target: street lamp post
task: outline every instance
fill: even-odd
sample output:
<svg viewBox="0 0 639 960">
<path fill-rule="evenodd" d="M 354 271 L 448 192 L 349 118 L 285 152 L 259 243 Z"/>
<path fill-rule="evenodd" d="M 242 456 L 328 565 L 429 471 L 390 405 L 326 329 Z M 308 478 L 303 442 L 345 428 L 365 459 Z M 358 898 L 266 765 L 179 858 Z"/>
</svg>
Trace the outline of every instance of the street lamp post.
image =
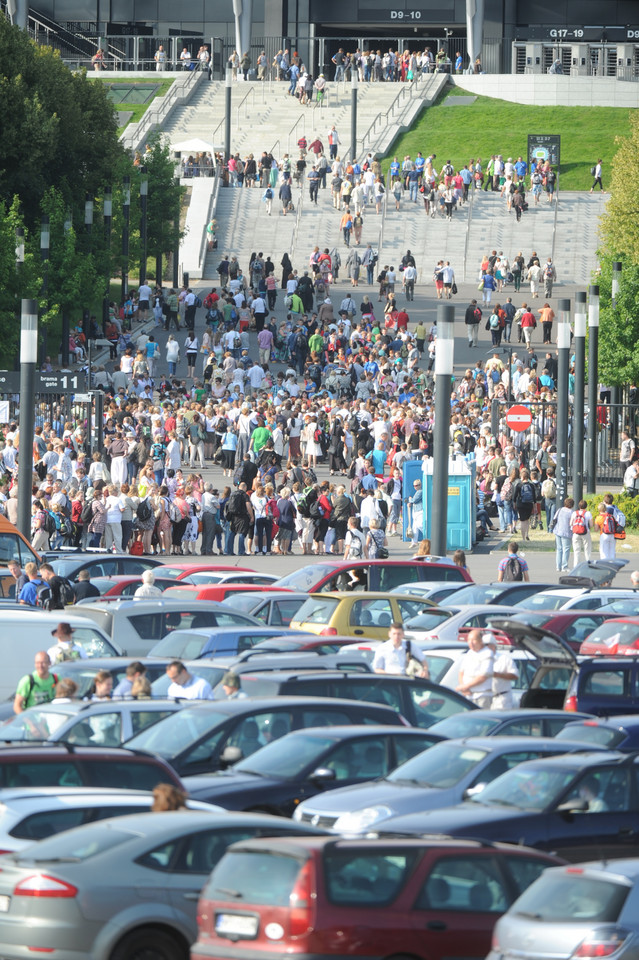
<svg viewBox="0 0 639 960">
<path fill-rule="evenodd" d="M 111 186 L 106 186 L 104 193 L 103 208 L 104 230 L 106 253 L 106 259 L 105 294 L 103 300 L 103 329 L 105 329 L 109 318 L 110 290 L 111 271 L 110 264 L 111 235 L 112 225 L 112 190 Z"/>
<path fill-rule="evenodd" d="M 123 219 L 122 242 L 122 266 L 121 297 L 123 302 L 128 298 L 128 269 L 129 247 L 130 213 L 131 191 L 131 179 L 128 175 L 123 178 Z"/>
<path fill-rule="evenodd" d="M 558 366 L 557 389 L 557 475 L 556 479 L 557 495 L 557 511 L 561 508 L 567 495 L 568 418 L 570 331 L 570 299 L 561 299 L 558 303 L 559 316 L 558 331 Z"/>
<path fill-rule="evenodd" d="M 589 334 L 588 392 L 588 404 L 587 457 L 587 494 L 596 494 L 597 442 L 597 415 L 598 393 L 598 345 L 599 323 L 599 285 L 590 285 L 589 290 L 588 320 Z"/>
<path fill-rule="evenodd" d="M 619 427 L 621 423 L 621 410 L 620 406 L 621 390 L 619 386 L 615 385 L 611 387 L 611 427 L 610 442 L 612 446 L 616 447 L 619 441 Z M 615 261 L 612 265 L 611 297 L 613 310 L 617 309 L 617 301 L 620 293 L 623 265 L 621 261 Z"/>
<path fill-rule="evenodd" d="M 354 63 L 351 68 L 351 163 L 354 164 L 357 158 L 357 112 L 358 78 L 357 66 Z"/>
<path fill-rule="evenodd" d="M 575 344 L 575 378 L 573 412 L 573 478 L 572 485 L 573 497 L 577 503 L 583 498 L 584 428 L 585 358 L 586 316 L 586 291 L 578 291 L 575 298 L 574 330 Z"/>
<path fill-rule="evenodd" d="M 140 183 L 141 216 L 140 233 L 142 245 L 139 278 L 140 285 L 146 282 L 147 260 L 147 212 L 148 190 L 148 180 L 146 166 L 142 165 L 140 169 L 142 176 Z"/>
<path fill-rule="evenodd" d="M 43 268 L 41 295 L 45 302 L 48 296 L 48 273 L 50 253 L 50 223 L 49 216 L 45 214 L 41 219 L 41 235 L 40 239 L 41 255 L 41 260 Z M 42 357 L 46 356 L 48 348 L 47 337 L 47 327 L 45 323 L 43 330 Z"/>
<path fill-rule="evenodd" d="M 31 536 L 31 516 L 33 473 L 33 441 L 35 418 L 35 375 L 37 360 L 38 336 L 38 306 L 36 300 L 23 299 L 21 306 L 20 369 L 20 440 L 18 460 L 18 528 L 28 540 Z"/>
<path fill-rule="evenodd" d="M 435 413 L 433 459 L 433 481 L 431 507 L 431 547 L 434 555 L 445 556 L 447 543 L 448 472 L 451 383 L 454 358 L 454 305 L 446 303 L 439 303 L 437 315 L 437 336 L 435 356 Z"/>
<path fill-rule="evenodd" d="M 69 351 L 70 321 L 68 305 L 64 304 L 62 311 L 62 338 L 61 359 L 63 368 L 67 367 L 69 363 Z M 68 208 L 66 218 L 64 223 L 65 245 L 68 241 L 68 238 L 72 228 L 72 211 Z"/>
<path fill-rule="evenodd" d="M 15 250 L 16 270 L 19 273 L 24 264 L 25 255 L 24 228 L 16 228 L 16 246 Z"/>
<path fill-rule="evenodd" d="M 231 155 L 231 127 L 232 91 L 232 73 L 231 68 L 227 66 L 225 78 L 225 130 L 224 153 L 224 159 L 227 164 Z"/>
</svg>

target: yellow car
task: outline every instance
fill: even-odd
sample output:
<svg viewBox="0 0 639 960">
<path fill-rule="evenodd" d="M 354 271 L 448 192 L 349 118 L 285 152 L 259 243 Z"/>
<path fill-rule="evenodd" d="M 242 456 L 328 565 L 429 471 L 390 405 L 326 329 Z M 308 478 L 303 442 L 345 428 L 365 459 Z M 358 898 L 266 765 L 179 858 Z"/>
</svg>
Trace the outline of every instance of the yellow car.
<svg viewBox="0 0 639 960">
<path fill-rule="evenodd" d="M 432 601 L 421 599 L 415 596 L 380 592 L 328 592 L 311 594 L 295 614 L 295 618 L 290 624 L 290 629 L 306 631 L 319 635 L 366 637 L 370 639 L 387 639 L 390 625 L 394 622 L 404 622 L 415 616 L 437 608 Z M 442 619 L 446 619 L 450 614 L 447 610 Z"/>
</svg>

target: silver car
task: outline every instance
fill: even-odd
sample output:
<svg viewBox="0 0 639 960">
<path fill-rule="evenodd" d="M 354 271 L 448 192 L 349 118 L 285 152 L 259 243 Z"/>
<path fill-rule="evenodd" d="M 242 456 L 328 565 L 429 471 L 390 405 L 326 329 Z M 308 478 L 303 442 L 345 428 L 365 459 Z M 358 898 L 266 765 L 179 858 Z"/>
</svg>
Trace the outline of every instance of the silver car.
<svg viewBox="0 0 639 960">
<path fill-rule="evenodd" d="M 513 903 L 508 911 L 498 922 L 493 935 L 493 945 L 487 960 L 567 960 L 574 957 L 588 958 L 599 957 L 617 960 L 636 960 L 639 956 L 639 859 L 625 859 L 611 862 L 594 862 L 548 869 Z"/>
<path fill-rule="evenodd" d="M 0 953 L 3 960 L 22 960 L 40 953 L 51 953 L 64 960 L 188 960 L 190 945 L 197 935 L 196 916 L 199 894 L 209 875 L 230 844 L 243 839 L 291 835 L 318 835 L 326 832 L 267 814 L 174 811 L 165 813 L 143 813 L 82 826 L 31 845 L 24 852 L 2 856 L 0 874 Z"/>
</svg>

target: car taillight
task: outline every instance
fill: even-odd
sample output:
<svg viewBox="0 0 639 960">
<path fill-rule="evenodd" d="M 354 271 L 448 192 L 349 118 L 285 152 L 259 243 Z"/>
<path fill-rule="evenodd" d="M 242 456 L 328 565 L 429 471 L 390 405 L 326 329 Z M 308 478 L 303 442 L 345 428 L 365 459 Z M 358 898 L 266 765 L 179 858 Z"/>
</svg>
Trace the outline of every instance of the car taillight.
<svg viewBox="0 0 639 960">
<path fill-rule="evenodd" d="M 613 927 L 592 930 L 585 939 L 581 942 L 572 955 L 575 958 L 606 958 L 611 956 L 621 949 L 630 934 L 629 930 Z"/>
<path fill-rule="evenodd" d="M 326 627 L 321 630 L 320 635 L 323 636 L 337 636 L 337 629 L 333 627 Z"/>
<path fill-rule="evenodd" d="M 13 892 L 14 896 L 46 897 L 51 898 L 72 898 L 77 895 L 78 889 L 74 886 L 62 880 L 43 874 L 35 874 L 26 878 L 16 885 Z"/>
<path fill-rule="evenodd" d="M 307 862 L 300 870 L 289 898 L 290 907 L 289 920 L 289 931 L 291 936 L 300 936 L 307 932 L 311 924 L 311 905 L 313 897 L 312 886 L 312 874 L 311 861 Z"/>
<path fill-rule="evenodd" d="M 564 710 L 572 712 L 577 712 L 577 698 L 575 695 L 571 695 L 566 697 L 564 705 Z"/>
</svg>

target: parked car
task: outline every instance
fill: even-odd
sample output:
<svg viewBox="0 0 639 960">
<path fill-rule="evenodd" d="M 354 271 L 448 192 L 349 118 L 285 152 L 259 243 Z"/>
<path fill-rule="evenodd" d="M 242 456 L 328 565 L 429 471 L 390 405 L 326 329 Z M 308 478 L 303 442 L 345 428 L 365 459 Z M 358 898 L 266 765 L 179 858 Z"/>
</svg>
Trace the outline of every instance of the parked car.
<svg viewBox="0 0 639 960">
<path fill-rule="evenodd" d="M 8 908 L 0 913 L 0 938 L 4 960 L 17 960 L 28 951 L 104 960 L 188 960 L 189 946 L 197 936 L 196 916 L 199 894 L 211 871 L 231 842 L 246 838 L 319 833 L 317 829 L 261 814 L 206 813 L 200 810 L 159 813 L 140 813 L 89 824 L 35 843 L 22 853 L 5 858 L 0 876 L 0 902 Z"/>
<path fill-rule="evenodd" d="M 34 842 L 76 827 L 114 817 L 150 811 L 154 795 L 150 792 L 113 788 L 71 787 L 56 786 L 39 788 L 21 787 L 3 789 L 0 807 L 0 854 L 21 851 Z M 222 808 L 188 798 L 186 803 L 188 810 L 203 810 L 209 813 L 220 812 Z"/>
<path fill-rule="evenodd" d="M 516 605 L 531 596 L 543 590 L 551 590 L 554 585 L 549 583 L 540 583 L 520 581 L 505 581 L 485 584 L 472 583 L 456 592 L 450 602 L 455 606 L 492 604 L 505 605 Z"/>
<path fill-rule="evenodd" d="M 211 627 L 243 627 L 260 626 L 253 618 L 234 612 L 225 606 L 204 601 L 178 601 L 159 598 L 119 599 L 108 602 L 99 601 L 80 604 L 72 609 L 75 615 L 95 622 L 108 637 L 116 639 L 125 652 L 132 656 L 147 655 L 155 644 L 173 631 Z"/>
<path fill-rule="evenodd" d="M 521 603 L 522 608 L 533 610 L 560 610 L 564 611 L 573 610 L 599 610 L 607 607 L 612 603 L 617 603 L 623 601 L 634 605 L 635 609 L 639 606 L 639 591 L 610 587 L 606 588 L 572 587 L 559 587 L 554 590 L 544 591 L 530 597 Z"/>
<path fill-rule="evenodd" d="M 390 626 L 395 622 L 405 622 L 423 613 L 427 614 L 435 606 L 432 602 L 405 595 L 368 591 L 364 593 L 340 592 L 327 592 L 311 594 L 298 610 L 290 625 L 292 630 L 303 630 L 320 635 L 362 636 L 373 639 L 387 640 Z M 446 615 L 442 612 L 437 618 L 437 622 L 442 622 Z"/>
<path fill-rule="evenodd" d="M 556 736 L 558 740 L 566 739 L 583 742 L 584 746 L 589 749 L 594 745 L 598 745 L 610 750 L 625 752 L 631 752 L 639 749 L 639 715 L 620 715 L 613 718 L 591 717 L 568 723 Z M 573 712 L 569 717 L 576 717 Z"/>
<path fill-rule="evenodd" d="M 15 580 L 6 566 L 10 561 L 15 560 L 24 568 L 25 563 L 30 561 L 38 563 L 40 559 L 25 536 L 5 516 L 0 516 L 0 594 L 4 597 L 15 597 Z"/>
<path fill-rule="evenodd" d="M 8 745 L 0 749 L 0 789 L 11 787 L 76 786 L 111 787 L 115 784 L 123 788 L 149 791 L 162 781 L 181 787 L 181 781 L 170 765 L 160 758 L 119 748 L 73 746 L 49 743 L 22 743 L 18 745 Z"/>
<path fill-rule="evenodd" d="M 89 570 L 91 577 L 107 577 L 115 575 L 141 575 L 145 570 L 162 566 L 162 560 L 149 556 L 137 556 L 129 554 L 114 554 L 110 552 L 100 553 L 64 552 L 66 553 L 56 553 L 46 559 L 53 566 L 55 573 L 72 581 L 77 580 L 80 570 Z"/>
<path fill-rule="evenodd" d="M 140 575 L 123 574 L 106 577 L 91 577 L 91 584 L 99 590 L 100 596 L 105 598 L 118 597 L 133 597 L 135 592 L 143 583 Z M 174 581 L 161 576 L 161 570 L 155 574 L 154 586 L 163 591 L 173 586 Z"/>
<path fill-rule="evenodd" d="M 265 627 L 254 620 L 254 624 L 242 624 L 226 627 L 213 627 L 197 629 L 180 629 L 173 631 L 153 646 L 149 652 L 150 656 L 168 657 L 193 660 L 212 658 L 219 656 L 235 656 L 253 648 L 261 641 L 274 637 L 280 637 L 283 627 Z M 253 619 L 246 617 L 247 621 Z"/>
<path fill-rule="evenodd" d="M 562 608 L 556 611 L 542 612 L 524 611 L 513 614 L 512 619 L 516 621 L 543 628 L 562 638 L 577 653 L 586 639 L 603 624 L 612 619 L 613 615 L 607 613 L 601 608 L 596 611 L 591 611 Z M 507 633 L 503 635 L 509 640 Z"/>
<path fill-rule="evenodd" d="M 176 599 L 192 598 L 196 600 L 212 600 L 216 602 L 222 602 L 227 599 L 250 592 L 276 591 L 280 593 L 291 593 L 285 588 L 278 588 L 273 586 L 273 581 L 271 575 L 265 581 L 263 575 L 243 573 L 245 574 L 227 574 L 217 582 L 193 584 L 189 582 L 190 578 L 179 580 L 173 580 L 168 595 Z M 202 577 L 206 574 L 198 574 L 197 577 Z"/>
<path fill-rule="evenodd" d="M 51 648 L 56 642 L 52 635 L 61 621 L 69 623 L 73 630 L 74 641 L 81 645 L 90 659 L 116 657 L 121 656 L 123 652 L 117 641 L 109 637 L 99 625 L 81 616 L 78 608 L 73 607 L 60 611 L 47 611 L 22 607 L 0 610 L 0 660 L 2 667 L 0 674 L 0 700 L 13 696 L 20 680 L 27 672 L 33 669 L 34 657 L 37 652 Z"/>
<path fill-rule="evenodd" d="M 584 720 L 592 719 L 589 714 L 567 713 L 565 710 L 518 708 L 509 710 L 491 710 L 481 709 L 467 713 L 456 714 L 433 725 L 429 730 L 445 738 L 454 738 L 500 736 L 554 737 L 567 725 L 574 725 L 575 719 Z"/>
<path fill-rule="evenodd" d="M 415 581 L 401 584 L 393 588 L 390 592 L 417 596 L 423 599 L 428 599 L 438 604 L 446 605 L 446 600 L 453 597 L 455 593 L 465 585 L 465 581 L 456 582 L 450 581 L 433 582 L 423 581 Z M 455 602 L 451 598 L 450 603 Z"/>
<path fill-rule="evenodd" d="M 308 632 L 296 633 L 289 629 L 275 637 L 260 641 L 255 647 L 243 653 L 240 658 L 254 657 L 266 654 L 287 653 L 293 654 L 298 653 L 312 652 L 319 655 L 331 655 L 336 656 L 343 649 L 352 646 L 353 636 L 323 635 L 316 635 Z"/>
<path fill-rule="evenodd" d="M 454 644 L 460 640 L 465 641 L 470 630 L 478 627 L 487 629 L 497 617 L 509 617 L 518 611 L 515 605 L 478 604 L 458 606 L 452 604 L 446 610 L 448 616 L 438 622 L 433 622 L 430 612 L 419 614 L 405 622 L 405 633 L 410 640 L 420 645 L 422 641 L 436 641 Z M 506 642 L 506 638 L 490 627 L 498 642 Z"/>
<path fill-rule="evenodd" d="M 339 591 L 353 586 L 353 581 L 356 577 L 359 583 L 354 589 L 388 592 L 400 583 L 415 581 L 432 581 L 473 582 L 468 571 L 449 562 L 423 562 L 419 560 L 369 560 L 349 561 L 324 559 L 303 567 L 281 578 L 276 582 L 276 586 L 310 593 Z"/>
<path fill-rule="evenodd" d="M 579 652 L 584 655 L 600 655 L 629 654 L 636 655 L 639 651 L 639 617 L 622 617 L 609 619 L 597 627 L 582 643 Z"/>
<path fill-rule="evenodd" d="M 340 839 L 326 837 L 250 841 L 234 844 L 215 869 L 202 892 L 198 913 L 200 918 L 198 939 L 191 951 L 192 960 L 291 957 L 336 958 L 352 957 L 388 959 L 408 956 L 417 960 L 443 960 L 454 957 L 482 960 L 489 948 L 494 921 L 543 870 L 557 860 L 530 850 L 498 844 L 488 847 L 469 841 L 460 844 L 443 839 L 425 841 Z"/>
<path fill-rule="evenodd" d="M 516 955 L 521 960 L 534 960 L 548 956 L 561 960 L 579 957 L 613 957 L 617 960 L 636 960 L 639 934 L 639 859 L 616 860 L 611 864 L 600 861 L 582 864 L 578 867 L 557 867 L 547 870 L 524 892 L 497 923 L 488 960 L 502 960 Z"/>
<path fill-rule="evenodd" d="M 384 820 L 378 833 L 388 835 L 426 835 L 443 833 L 456 838 L 469 837 L 525 844 L 544 850 L 550 850 L 570 861 L 577 862 L 596 857 L 611 859 L 624 857 L 634 850 L 639 812 L 639 795 L 636 787 L 638 764 L 636 756 L 604 751 L 592 751 L 528 761 L 500 776 L 472 799 L 445 810 L 436 810 Z"/>
<path fill-rule="evenodd" d="M 254 617 L 265 625 L 290 627 L 291 623 L 300 607 L 308 598 L 308 594 L 304 592 L 294 592 L 280 589 L 267 589 L 245 593 L 236 590 L 228 595 L 223 602 L 234 610 Z"/>
<path fill-rule="evenodd" d="M 303 697 L 281 697 L 274 700 L 237 699 L 196 702 L 131 739 L 127 744 L 128 749 L 161 756 L 180 774 L 189 775 L 213 772 L 254 753 L 267 743 L 278 739 L 291 731 L 311 727 L 363 723 L 407 725 L 393 709 L 379 704 L 307 696 Z"/>
<path fill-rule="evenodd" d="M 322 671 L 323 672 L 275 671 L 242 675 L 242 689 L 250 697 L 310 696 L 331 698 L 338 697 L 383 704 L 390 706 L 411 725 L 427 729 L 438 720 L 455 713 L 476 709 L 470 700 L 458 693 L 424 679 L 405 676 Z"/>
<path fill-rule="evenodd" d="M 163 576 L 174 578 L 176 587 L 178 584 L 189 585 L 200 585 L 226 583 L 268 584 L 277 580 L 277 575 L 259 573 L 251 568 L 224 563 L 208 563 L 195 560 L 193 561 L 175 561 L 164 565 Z"/>
<path fill-rule="evenodd" d="M 374 782 L 344 787 L 305 801 L 295 810 L 294 818 L 303 822 L 314 823 L 347 835 L 364 833 L 375 829 L 391 818 L 449 807 L 481 792 L 487 784 L 522 762 L 575 749 L 574 744 L 560 743 L 553 738 L 499 736 L 490 738 L 472 737 L 462 740 L 446 740 L 434 745 L 403 763 L 390 773 Z"/>
<path fill-rule="evenodd" d="M 538 660 L 538 666 L 529 688 L 522 696 L 521 705 L 539 708 L 549 707 L 598 715 L 625 714 L 639 709 L 639 660 L 634 657 L 597 657 L 579 660 L 568 644 L 559 637 L 544 629 L 511 620 L 496 621 L 496 626 L 508 632 L 514 645 L 527 650 Z"/>
<path fill-rule="evenodd" d="M 232 810 L 257 810 L 290 817 L 302 801 L 348 785 L 384 777 L 397 766 L 439 741 L 428 732 L 406 727 L 369 725 L 323 727 L 298 730 L 266 745 L 246 759 L 223 772 L 185 778 L 184 783 L 190 797 L 215 803 Z"/>
<path fill-rule="evenodd" d="M 0 725 L 0 743 L 16 741 L 63 741 L 69 744 L 104 746 L 118 746 L 136 734 L 180 709 L 185 701 L 140 699 L 116 699 L 104 701 L 75 701 L 56 703 L 46 703 L 31 707 Z"/>
</svg>

